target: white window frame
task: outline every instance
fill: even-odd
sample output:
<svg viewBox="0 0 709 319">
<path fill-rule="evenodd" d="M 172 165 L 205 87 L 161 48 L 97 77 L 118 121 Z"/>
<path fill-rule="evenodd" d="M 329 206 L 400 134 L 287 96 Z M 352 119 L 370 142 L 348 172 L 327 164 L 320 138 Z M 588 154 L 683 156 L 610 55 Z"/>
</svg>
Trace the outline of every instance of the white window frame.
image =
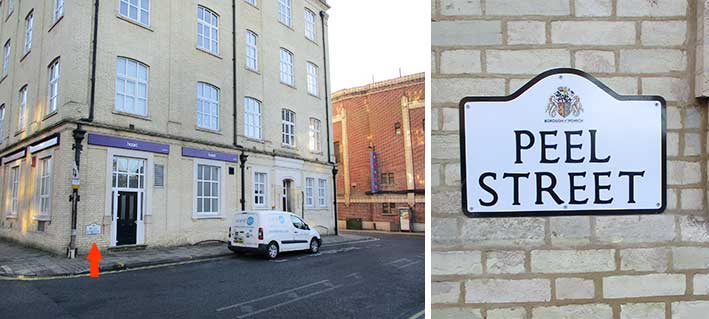
<svg viewBox="0 0 709 319">
<path fill-rule="evenodd" d="M 305 8 L 304 10 L 304 14 L 305 34 L 306 38 L 314 42 L 316 41 L 317 34 L 316 27 L 317 23 L 316 20 L 316 16 L 314 12 L 307 8 Z"/>
<path fill-rule="evenodd" d="M 7 182 L 8 180 L 9 201 L 9 205 L 6 217 L 16 218 L 19 210 L 19 192 L 22 169 L 21 168 L 21 160 L 13 164 L 8 167 L 8 175 Z M 16 174 L 14 173 L 16 169 Z"/>
<path fill-rule="evenodd" d="M 4 45 L 3 68 L 3 76 L 7 75 L 9 72 L 10 60 L 11 46 L 11 42 L 9 38 Z"/>
<path fill-rule="evenodd" d="M 249 138 L 261 140 L 263 136 L 262 131 L 261 119 L 262 115 L 261 106 L 261 102 L 255 98 L 249 97 L 245 97 L 244 102 L 244 119 L 245 123 L 244 128 L 244 132 L 245 136 Z"/>
<path fill-rule="evenodd" d="M 118 112 L 133 114 L 145 117 L 148 116 L 149 100 L 149 76 L 150 70 L 148 66 L 136 60 L 125 57 L 118 57 L 116 61 L 116 80 L 114 109 Z M 135 76 L 129 75 L 128 68 L 129 63 L 136 63 L 136 72 Z M 126 98 L 130 98 L 133 99 L 133 110 L 126 109 L 125 104 Z M 138 100 L 144 100 L 145 108 L 144 112 L 137 112 Z M 142 84 L 145 88 L 145 97 L 138 96 L 139 88 Z M 123 74 L 118 73 L 118 67 L 122 60 L 123 62 Z M 133 95 L 129 95 L 128 88 L 129 83 L 133 85 Z M 145 78 L 141 78 L 141 67 L 145 69 Z M 123 82 L 123 92 L 119 92 L 119 82 Z M 119 95 L 123 98 L 123 103 L 119 108 Z"/>
<path fill-rule="evenodd" d="M 38 156 L 37 175 L 36 189 L 35 191 L 37 198 L 37 207 L 36 211 L 37 213 L 34 219 L 39 220 L 49 220 L 51 215 L 52 195 L 53 167 L 54 163 L 52 153 L 39 157 Z M 42 203 L 46 200 L 46 211 L 43 211 L 43 207 Z M 47 162 L 47 169 L 42 165 Z"/>
<path fill-rule="evenodd" d="M 198 23 L 197 28 L 197 47 L 202 50 L 206 51 L 215 55 L 219 55 L 219 15 L 210 9 L 206 7 L 199 5 L 197 11 L 197 19 Z M 204 18 L 206 16 L 210 17 L 209 21 Z M 207 30 L 207 34 L 203 33 Z"/>
<path fill-rule="evenodd" d="M 318 181 L 318 192 L 317 196 L 318 200 L 318 207 L 322 208 L 326 208 L 327 206 L 327 186 L 328 182 L 327 179 L 319 178 Z"/>
<path fill-rule="evenodd" d="M 25 19 L 25 35 L 24 50 L 24 54 L 26 54 L 30 52 L 32 47 L 32 35 L 33 31 L 34 13 L 32 10 L 27 16 Z"/>
<path fill-rule="evenodd" d="M 309 208 L 311 208 L 315 207 L 314 195 L 315 179 L 316 178 L 310 177 L 306 177 L 305 182 L 305 206 Z"/>
<path fill-rule="evenodd" d="M 60 72 L 60 61 L 61 60 L 57 59 L 50 64 L 48 72 L 48 88 L 47 111 L 47 115 L 57 111 L 58 106 L 59 86 Z"/>
<path fill-rule="evenodd" d="M 247 29 L 245 38 L 246 50 L 246 68 L 254 71 L 258 72 L 259 68 L 258 63 L 258 35 L 254 32 Z"/>
<path fill-rule="evenodd" d="M 5 104 L 0 104 L 0 144 L 2 144 L 4 140 L 4 133 L 5 125 L 4 127 L 5 117 Z"/>
<path fill-rule="evenodd" d="M 222 217 L 224 214 L 225 188 L 225 166 L 223 162 L 196 159 L 194 162 L 194 173 L 193 178 L 194 182 L 193 187 L 193 215 L 197 218 L 209 218 Z M 218 180 L 214 181 L 213 179 L 199 179 L 199 171 L 200 167 L 218 168 L 217 176 Z M 212 202 L 215 198 L 217 201 L 218 207 L 217 211 L 212 210 L 208 212 L 205 211 L 199 212 L 199 199 L 206 200 L 210 200 L 210 207 Z M 210 184 L 210 196 L 205 196 L 204 193 L 200 197 L 198 190 L 200 183 L 206 183 Z M 215 196 L 211 192 L 211 185 L 216 183 L 217 185 L 218 194 Z"/>
<path fill-rule="evenodd" d="M 309 94 L 315 96 L 319 96 L 319 88 L 318 77 L 319 71 L 318 66 L 311 62 L 307 62 L 306 71 L 307 69 L 307 90 Z"/>
<path fill-rule="evenodd" d="M 290 147 L 296 147 L 295 122 L 296 116 L 295 112 L 286 108 L 282 108 L 282 145 Z"/>
<path fill-rule="evenodd" d="M 64 0 L 56 0 L 54 1 L 53 18 L 53 22 L 55 22 L 59 20 L 64 14 Z"/>
<path fill-rule="evenodd" d="M 252 177 L 252 189 L 253 207 L 263 209 L 268 208 L 269 188 L 269 174 L 266 172 L 254 170 Z M 263 182 L 257 177 L 262 176 L 263 178 Z M 257 198 L 260 198 L 262 202 L 260 204 Z"/>
<path fill-rule="evenodd" d="M 279 22 L 289 27 L 292 27 L 292 5 L 291 0 L 279 0 Z"/>
<path fill-rule="evenodd" d="M 28 85 L 24 85 L 20 90 L 19 94 L 18 123 L 18 127 L 17 131 L 21 131 L 24 130 L 25 126 L 25 116 L 27 104 Z"/>
<path fill-rule="evenodd" d="M 196 123 L 199 128 L 217 131 L 219 130 L 220 96 L 220 88 L 205 82 L 198 82 L 197 87 L 196 119 Z M 206 119 L 208 123 L 204 123 L 205 119 Z"/>
<path fill-rule="evenodd" d="M 294 56 L 292 52 L 286 49 L 282 48 L 281 47 L 279 56 L 280 58 L 280 79 L 281 83 L 291 86 L 295 86 L 294 65 Z"/>
<path fill-rule="evenodd" d="M 309 150 L 314 153 L 318 153 L 322 152 L 321 141 L 321 121 L 318 119 L 310 117 L 309 122 Z"/>
<path fill-rule="evenodd" d="M 118 7 L 119 5 L 118 11 L 119 15 L 129 20 L 144 26 L 150 26 L 150 18 L 151 5 L 150 0 L 137 0 L 137 6 L 132 5 L 130 0 L 118 0 Z M 147 22 L 142 22 L 140 18 L 142 12 L 146 12 L 147 18 Z M 135 8 L 136 12 L 136 17 L 134 18 L 130 16 L 131 8 Z M 127 12 L 123 13 L 122 10 L 124 3 L 127 9 Z M 148 3 L 147 4 L 147 8 L 143 6 L 144 2 Z"/>
</svg>

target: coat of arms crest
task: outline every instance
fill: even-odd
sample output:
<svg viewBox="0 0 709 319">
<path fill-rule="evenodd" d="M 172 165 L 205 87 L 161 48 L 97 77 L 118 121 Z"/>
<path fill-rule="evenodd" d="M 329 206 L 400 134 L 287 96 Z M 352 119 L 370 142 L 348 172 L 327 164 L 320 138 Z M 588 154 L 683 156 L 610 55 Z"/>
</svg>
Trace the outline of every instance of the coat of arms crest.
<svg viewBox="0 0 709 319">
<path fill-rule="evenodd" d="M 572 114 L 577 117 L 584 111 L 580 99 L 572 90 L 567 87 L 559 87 L 555 93 L 549 98 L 549 102 L 547 106 L 546 112 L 551 117 L 556 117 L 557 114 L 563 118 L 565 118 Z"/>
</svg>

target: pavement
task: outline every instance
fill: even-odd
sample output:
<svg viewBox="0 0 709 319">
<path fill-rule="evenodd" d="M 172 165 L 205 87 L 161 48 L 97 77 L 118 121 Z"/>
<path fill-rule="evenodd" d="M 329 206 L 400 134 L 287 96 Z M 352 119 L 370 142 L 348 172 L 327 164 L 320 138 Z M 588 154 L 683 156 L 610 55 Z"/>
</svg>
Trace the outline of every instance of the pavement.
<svg viewBox="0 0 709 319">
<path fill-rule="evenodd" d="M 49 277 L 82 275 L 89 273 L 89 265 L 84 256 L 80 256 L 75 259 L 69 259 L 36 249 L 25 247 L 15 243 L 0 239 L 0 279 L 23 279 Z M 210 244 L 194 245 L 174 247 L 158 247 L 141 250 L 115 251 L 102 252 L 103 259 L 100 263 L 100 272 L 123 270 L 176 263 L 206 260 L 232 255 L 233 253 L 226 247 L 226 243 L 212 243 Z M 374 240 L 374 238 L 365 234 L 348 234 L 342 233 L 337 236 L 322 236 L 322 247 L 360 241 Z"/>
<path fill-rule="evenodd" d="M 73 318 L 220 318 L 390 318 L 399 319 L 422 318 L 425 305 L 425 241 L 424 237 L 375 234 L 380 240 L 349 241 L 323 247 L 318 254 L 296 253 L 285 253 L 275 260 L 265 260 L 259 257 L 232 255 L 208 262 L 181 264 L 149 269 L 121 271 L 103 274 L 98 278 L 82 277 L 67 277 L 50 280 L 0 281 L 0 318 L 50 318 L 54 319 Z"/>
</svg>

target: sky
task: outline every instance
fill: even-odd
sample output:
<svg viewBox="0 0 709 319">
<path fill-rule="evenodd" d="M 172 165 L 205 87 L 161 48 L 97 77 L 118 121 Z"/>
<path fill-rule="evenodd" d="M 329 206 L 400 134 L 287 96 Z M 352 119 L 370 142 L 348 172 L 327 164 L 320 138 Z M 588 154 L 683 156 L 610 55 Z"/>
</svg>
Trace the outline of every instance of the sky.
<svg viewBox="0 0 709 319">
<path fill-rule="evenodd" d="M 327 0 L 331 8 L 328 12 L 330 67 L 332 92 L 342 89 L 369 84 L 373 81 L 380 81 L 398 77 L 400 68 L 402 76 L 425 71 L 430 67 L 430 0 Z"/>
</svg>

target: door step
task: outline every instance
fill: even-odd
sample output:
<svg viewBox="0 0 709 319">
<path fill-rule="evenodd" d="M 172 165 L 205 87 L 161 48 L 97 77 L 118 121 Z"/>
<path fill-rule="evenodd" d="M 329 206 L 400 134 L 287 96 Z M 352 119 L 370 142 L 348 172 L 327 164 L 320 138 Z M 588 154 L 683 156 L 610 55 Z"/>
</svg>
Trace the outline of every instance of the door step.
<svg viewBox="0 0 709 319">
<path fill-rule="evenodd" d="M 147 246 L 147 245 L 142 244 L 144 245 L 124 245 L 113 247 L 109 247 L 107 250 L 110 252 L 131 251 L 144 250 L 145 250 Z"/>
</svg>

